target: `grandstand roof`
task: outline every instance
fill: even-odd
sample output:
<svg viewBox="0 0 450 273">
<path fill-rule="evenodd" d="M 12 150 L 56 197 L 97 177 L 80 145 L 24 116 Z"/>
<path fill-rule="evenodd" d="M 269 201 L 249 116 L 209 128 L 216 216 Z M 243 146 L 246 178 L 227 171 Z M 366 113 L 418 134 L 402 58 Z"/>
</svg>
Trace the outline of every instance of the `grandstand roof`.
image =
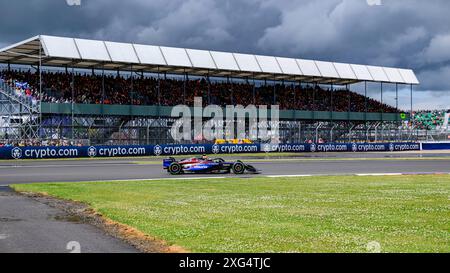
<svg viewBox="0 0 450 273">
<path fill-rule="evenodd" d="M 0 49 L 0 62 L 15 64 L 38 64 L 40 48 L 42 48 L 42 63 L 46 66 L 85 68 L 103 68 L 114 70 L 118 69 L 126 71 L 163 72 L 178 74 L 187 73 L 192 75 L 229 76 L 243 78 L 248 77 L 257 79 L 280 80 L 292 80 L 308 82 L 347 84 L 365 81 L 418 85 L 419 82 L 413 70 L 396 68 L 319 61 L 280 57 L 223 52 L 170 47 L 92 40 L 73 38 L 39 35 L 4 48 Z"/>
</svg>

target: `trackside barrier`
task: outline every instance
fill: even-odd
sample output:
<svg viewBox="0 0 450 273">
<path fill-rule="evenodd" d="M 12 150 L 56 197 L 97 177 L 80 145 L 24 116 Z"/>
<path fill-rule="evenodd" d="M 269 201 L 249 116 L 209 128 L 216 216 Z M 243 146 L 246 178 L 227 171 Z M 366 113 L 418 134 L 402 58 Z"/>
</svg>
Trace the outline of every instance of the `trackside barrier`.
<svg viewBox="0 0 450 273">
<path fill-rule="evenodd" d="M 423 150 L 450 150 L 450 142 L 446 143 L 421 143 L 422 149 Z"/>
<path fill-rule="evenodd" d="M 89 157 L 94 158 L 146 156 L 161 156 L 180 155 L 203 154 L 233 154 L 252 153 L 289 152 L 293 153 L 320 152 L 372 152 L 395 151 L 407 151 L 420 150 L 420 143 L 383 143 L 379 144 L 365 143 L 328 143 L 326 144 L 282 144 L 278 145 L 264 144 L 226 144 L 222 145 L 214 144 L 170 145 L 119 146 L 86 146 L 80 147 L 76 146 L 58 147 L 6 147 L 0 148 L 0 159 L 49 159 L 56 158 L 85 158 Z"/>
</svg>

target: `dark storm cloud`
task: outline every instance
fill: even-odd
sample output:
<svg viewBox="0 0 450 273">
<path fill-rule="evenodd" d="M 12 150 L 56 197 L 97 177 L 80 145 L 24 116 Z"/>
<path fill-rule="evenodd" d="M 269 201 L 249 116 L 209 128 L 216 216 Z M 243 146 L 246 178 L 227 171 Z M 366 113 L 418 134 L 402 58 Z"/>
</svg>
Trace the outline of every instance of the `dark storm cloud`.
<svg viewBox="0 0 450 273">
<path fill-rule="evenodd" d="M 420 89 L 438 94 L 450 90 L 450 31 L 449 0 L 381 0 L 382 6 L 369 6 L 366 0 L 248 0 L 244 1 L 230 0 L 130 0 L 126 1 L 112 0 L 81 0 L 82 6 L 68 6 L 65 0 L 0 0 L 0 44 L 6 45 L 39 34 L 47 34 L 174 46 L 297 57 L 337 61 L 413 68 L 422 82 Z"/>
<path fill-rule="evenodd" d="M 251 52 L 255 50 L 258 39 L 263 35 L 266 28 L 278 24 L 281 13 L 275 9 L 263 6 L 261 2 L 252 0 L 239 2 L 235 1 L 186 0 L 167 1 L 163 0 L 129 0 L 125 1 L 111 0 L 82 0 L 81 6 L 68 6 L 65 0 L 0 0 L 0 9 L 7 11 L 5 17 L 0 17 L 0 21 L 3 25 L 0 31 L 1 43 L 11 43 L 38 34 L 64 35 L 70 36 L 167 45 L 203 48 L 212 48 L 222 50 L 237 50 Z"/>
</svg>

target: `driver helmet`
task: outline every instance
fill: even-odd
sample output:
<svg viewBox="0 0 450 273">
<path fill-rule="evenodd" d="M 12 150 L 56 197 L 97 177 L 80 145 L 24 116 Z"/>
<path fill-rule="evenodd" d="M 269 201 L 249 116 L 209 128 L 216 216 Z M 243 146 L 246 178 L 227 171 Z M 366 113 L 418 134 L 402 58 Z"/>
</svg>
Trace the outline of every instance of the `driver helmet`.
<svg viewBox="0 0 450 273">
<path fill-rule="evenodd" d="M 201 158 L 203 160 L 208 160 L 209 159 L 207 155 L 205 154 L 203 154 Z"/>
</svg>

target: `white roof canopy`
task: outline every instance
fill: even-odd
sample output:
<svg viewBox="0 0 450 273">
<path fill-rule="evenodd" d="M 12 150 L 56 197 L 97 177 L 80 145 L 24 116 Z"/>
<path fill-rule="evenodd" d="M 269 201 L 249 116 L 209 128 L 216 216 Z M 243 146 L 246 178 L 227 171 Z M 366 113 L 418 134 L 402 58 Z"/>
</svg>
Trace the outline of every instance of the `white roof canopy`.
<svg viewBox="0 0 450 273">
<path fill-rule="evenodd" d="M 113 42 L 39 35 L 7 47 L 0 50 L 0 62 L 15 64 L 26 64 L 35 65 L 39 63 L 39 53 L 41 52 L 43 65 L 62 67 L 118 69 L 126 71 L 163 72 L 178 74 L 183 73 L 202 76 L 228 76 L 242 78 L 246 77 L 260 79 L 292 80 L 306 82 L 315 82 L 325 84 L 349 84 L 364 81 L 406 84 L 420 84 L 412 69 L 404 69 L 329 62 L 269 56 L 190 49 Z"/>
</svg>

